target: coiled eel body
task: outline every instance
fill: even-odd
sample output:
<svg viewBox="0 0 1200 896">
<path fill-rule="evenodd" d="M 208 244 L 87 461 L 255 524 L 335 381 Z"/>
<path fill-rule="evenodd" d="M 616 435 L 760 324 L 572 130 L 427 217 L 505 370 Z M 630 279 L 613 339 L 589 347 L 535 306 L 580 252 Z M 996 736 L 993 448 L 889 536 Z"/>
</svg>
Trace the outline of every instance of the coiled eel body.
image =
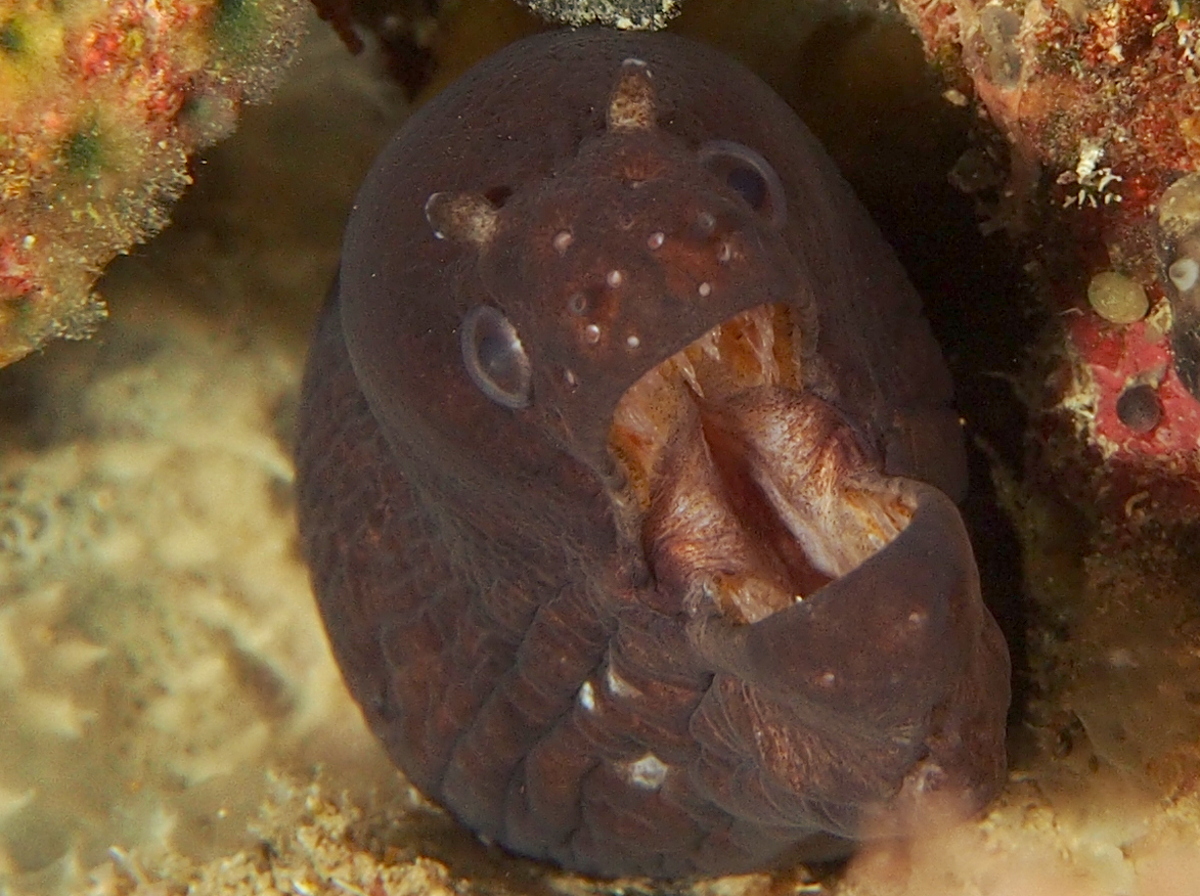
<svg viewBox="0 0 1200 896">
<path fill-rule="evenodd" d="M 530 37 L 482 63 L 413 116 L 383 152 L 362 188 L 347 228 L 339 275 L 320 320 L 305 374 L 297 456 L 301 534 L 321 612 L 348 687 L 394 760 L 416 786 L 477 832 L 513 851 L 600 876 L 738 872 L 844 854 L 856 840 L 943 796 L 969 812 L 983 806 L 1003 784 L 1010 667 L 1005 643 L 981 599 L 972 551 L 953 500 L 965 489 L 963 445 L 944 364 L 907 278 L 814 138 L 763 82 L 717 52 L 674 36 L 581 30 Z"/>
</svg>

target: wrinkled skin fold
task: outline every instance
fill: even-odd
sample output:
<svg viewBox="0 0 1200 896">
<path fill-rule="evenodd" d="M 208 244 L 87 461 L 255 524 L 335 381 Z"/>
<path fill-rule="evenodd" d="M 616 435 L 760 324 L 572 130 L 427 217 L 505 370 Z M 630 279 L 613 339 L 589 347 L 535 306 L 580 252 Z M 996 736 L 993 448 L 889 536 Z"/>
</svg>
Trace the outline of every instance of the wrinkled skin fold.
<svg viewBox="0 0 1200 896">
<path fill-rule="evenodd" d="M 789 109 L 750 73 L 707 48 L 673 37 L 585 31 L 531 37 L 478 66 L 415 115 L 384 151 L 362 188 L 346 232 L 341 268 L 319 322 L 306 369 L 297 450 L 300 530 L 319 606 L 346 682 L 372 728 L 411 782 L 474 830 L 513 851 L 600 876 L 732 873 L 843 855 L 863 836 L 900 833 L 926 803 L 977 812 L 1004 783 L 1009 660 L 1000 631 L 982 603 L 972 550 L 953 500 L 965 490 L 963 447 L 943 362 L 903 272 L 816 142 Z"/>
</svg>

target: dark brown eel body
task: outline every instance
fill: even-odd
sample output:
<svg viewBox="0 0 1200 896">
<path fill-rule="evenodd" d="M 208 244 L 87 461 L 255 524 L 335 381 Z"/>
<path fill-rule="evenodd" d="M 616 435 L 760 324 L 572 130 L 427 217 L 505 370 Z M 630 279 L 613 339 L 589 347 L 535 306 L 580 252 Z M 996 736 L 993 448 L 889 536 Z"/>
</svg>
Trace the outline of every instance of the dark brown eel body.
<svg viewBox="0 0 1200 896">
<path fill-rule="evenodd" d="M 584 31 L 531 37 L 484 62 L 414 115 L 382 154 L 359 194 L 346 234 L 338 281 L 320 321 L 305 376 L 298 451 L 300 526 L 321 611 L 346 681 L 374 731 L 413 783 L 478 833 L 516 852 L 596 875 L 730 873 L 844 853 L 857 838 L 896 830 L 912 812 L 944 796 L 967 813 L 985 805 L 1003 783 L 1009 667 L 1005 643 L 981 601 L 973 554 L 953 501 L 965 487 L 963 448 L 947 374 L 913 288 L 822 150 L 788 107 L 751 73 L 708 48 L 671 36 Z"/>
</svg>

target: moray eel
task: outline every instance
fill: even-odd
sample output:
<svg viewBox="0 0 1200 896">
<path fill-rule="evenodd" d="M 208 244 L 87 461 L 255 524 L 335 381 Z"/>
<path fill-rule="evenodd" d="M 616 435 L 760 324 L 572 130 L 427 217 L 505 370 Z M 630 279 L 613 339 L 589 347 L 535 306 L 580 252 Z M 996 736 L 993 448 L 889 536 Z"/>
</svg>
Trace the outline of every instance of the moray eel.
<svg viewBox="0 0 1200 896">
<path fill-rule="evenodd" d="M 912 286 L 813 136 L 760 79 L 712 50 L 674 36 L 582 30 L 530 37 L 480 64 L 413 116 L 383 151 L 361 189 L 347 227 L 338 277 L 320 320 L 304 378 L 297 458 L 301 538 L 333 652 L 370 726 L 411 782 L 481 836 L 514 852 L 598 876 L 733 873 L 843 855 L 861 838 L 898 830 L 915 809 L 942 799 L 969 813 L 985 805 L 1003 783 L 1010 661 L 998 627 L 982 603 L 972 550 L 953 500 L 965 489 L 964 452 L 947 373 Z"/>
</svg>

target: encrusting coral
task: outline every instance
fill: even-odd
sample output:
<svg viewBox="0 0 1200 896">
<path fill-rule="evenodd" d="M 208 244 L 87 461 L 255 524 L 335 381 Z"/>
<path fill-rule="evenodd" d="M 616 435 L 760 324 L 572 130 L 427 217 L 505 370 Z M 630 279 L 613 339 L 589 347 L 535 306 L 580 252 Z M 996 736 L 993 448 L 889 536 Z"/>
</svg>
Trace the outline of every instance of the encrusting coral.
<svg viewBox="0 0 1200 896">
<path fill-rule="evenodd" d="M 1160 519 L 1187 520 L 1200 506 L 1200 335 L 1196 285 L 1200 244 L 1200 181 L 1200 31 L 1195 4 L 1176 0 L 1044 0 L 898 1 L 923 40 L 928 56 L 956 84 L 947 97 L 962 104 L 972 92 L 1005 140 L 1009 171 L 990 180 L 1004 185 L 991 201 L 992 225 L 1024 236 L 1035 286 L 1061 325 L 1051 337 L 1042 393 L 1032 399 L 1043 439 L 1052 446 L 1042 459 L 1078 485 L 1078 496 L 1119 522 L 1130 499 L 1155 504 Z M 955 173 L 965 185 L 981 161 L 976 148 Z"/>
<path fill-rule="evenodd" d="M 1008 791 L 963 850 L 944 837 L 925 858 L 907 856 L 925 893 L 941 892 L 930 880 L 1002 881 L 1025 891 L 1068 893 L 1191 893 L 1200 857 L 1195 831 L 1200 750 L 1196 525 L 1200 508 L 1200 146 L 1200 35 L 1195 4 L 1170 0 L 900 2 L 932 62 L 951 83 L 945 98 L 965 107 L 973 96 L 994 134 L 965 153 L 950 178 L 977 199 L 989 230 L 1006 230 L 1015 237 L 1038 302 L 1012 308 L 1046 321 L 1040 339 L 1026 341 L 1027 370 L 1019 382 L 1030 416 L 1024 470 L 1012 482 L 1000 463 L 991 470 L 1023 544 L 1027 652 L 1021 711 L 1009 738 L 1014 754 Z M 946 859 L 962 850 L 979 859 L 969 873 Z M 1036 835 L 1012 837 L 1018 826 Z"/>
<path fill-rule="evenodd" d="M 114 256 L 161 229 L 167 221 L 168 207 L 189 182 L 187 156 L 230 132 L 242 104 L 264 99 L 292 54 L 302 28 L 301 0 L 199 0 L 189 3 L 148 0 L 86 0 L 65 4 L 42 0 L 4 0 L 0 9 L 0 366 L 13 362 L 54 336 L 77 338 L 88 335 L 105 315 L 104 305 L 91 288 L 96 277 Z"/>
</svg>

